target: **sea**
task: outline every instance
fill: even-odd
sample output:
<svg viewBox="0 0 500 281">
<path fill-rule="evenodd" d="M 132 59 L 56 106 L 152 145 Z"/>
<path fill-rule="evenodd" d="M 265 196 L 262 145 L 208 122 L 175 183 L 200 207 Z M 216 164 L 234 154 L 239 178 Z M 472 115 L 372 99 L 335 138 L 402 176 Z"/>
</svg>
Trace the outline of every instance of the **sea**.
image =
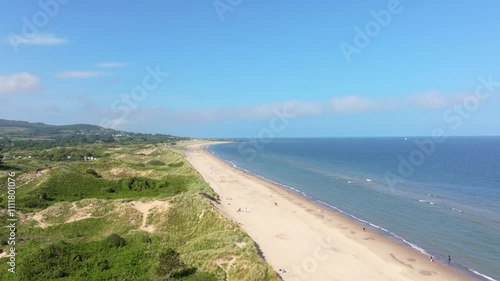
<svg viewBox="0 0 500 281">
<path fill-rule="evenodd" d="M 255 139 L 245 139 L 238 142 L 213 145 L 207 147 L 214 155 L 245 171 L 278 184 L 309 199 L 356 220 L 405 245 L 432 257 L 480 280 L 500 280 L 500 137 L 452 137 L 445 139 L 436 139 L 429 137 L 394 137 L 390 138 L 303 138 L 263 140 Z M 448 263 L 448 254 L 453 262 Z"/>
</svg>

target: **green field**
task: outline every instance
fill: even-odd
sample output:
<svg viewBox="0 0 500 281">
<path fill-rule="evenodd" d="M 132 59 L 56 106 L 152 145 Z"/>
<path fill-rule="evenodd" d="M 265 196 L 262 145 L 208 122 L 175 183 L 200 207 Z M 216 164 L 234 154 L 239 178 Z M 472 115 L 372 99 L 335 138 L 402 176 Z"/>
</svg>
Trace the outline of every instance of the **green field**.
<svg viewBox="0 0 500 281">
<path fill-rule="evenodd" d="M 15 172 L 17 219 L 15 273 L 9 272 L 8 257 L 0 258 L 0 280 L 204 280 L 280 280 L 275 273 L 259 254 L 256 245 L 237 225 L 220 215 L 215 208 L 218 203 L 216 195 L 186 160 L 182 150 L 186 143 L 173 144 L 169 142 L 156 144 L 135 143 L 131 144 L 102 143 L 40 149 L 10 149 L 0 167 L 0 223 L 7 225 L 7 184 L 9 172 Z M 9 252 L 8 228 L 2 227 L 0 231 L 0 248 L 4 255 Z M 93 156 L 96 160 L 84 161 L 80 156 Z"/>
</svg>

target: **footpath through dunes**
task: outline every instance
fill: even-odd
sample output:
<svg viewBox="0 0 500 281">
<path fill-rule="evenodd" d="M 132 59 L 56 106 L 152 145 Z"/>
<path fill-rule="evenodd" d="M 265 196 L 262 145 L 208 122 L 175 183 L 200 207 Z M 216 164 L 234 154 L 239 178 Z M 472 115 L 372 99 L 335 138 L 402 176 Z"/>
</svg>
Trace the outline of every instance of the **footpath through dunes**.
<svg viewBox="0 0 500 281">
<path fill-rule="evenodd" d="M 460 274 L 443 264 L 431 261 L 427 256 L 397 243 L 371 229 L 365 229 L 358 223 L 303 198 L 276 185 L 239 170 L 220 160 L 203 148 L 208 143 L 192 145 L 186 148 L 187 158 L 220 197 L 221 204 L 216 206 L 222 214 L 235 221 L 247 232 L 260 248 L 265 258 L 281 276 L 285 281 L 306 280 L 322 281 L 341 280 L 474 280 L 470 277 Z"/>
<path fill-rule="evenodd" d="M 58 203 L 43 210 L 35 213 L 20 214 L 24 222 L 35 227 L 48 228 L 46 227 L 62 224 L 75 222 L 91 218 L 110 218 L 116 215 L 118 217 L 126 217 L 131 225 L 137 225 L 141 231 L 153 232 L 155 229 L 155 225 L 148 222 L 148 218 L 155 216 L 164 216 L 169 208 L 169 200 L 155 200 L 151 199 L 139 200 L 118 200 L 88 199 L 84 199 L 76 202 L 64 202 Z"/>
</svg>

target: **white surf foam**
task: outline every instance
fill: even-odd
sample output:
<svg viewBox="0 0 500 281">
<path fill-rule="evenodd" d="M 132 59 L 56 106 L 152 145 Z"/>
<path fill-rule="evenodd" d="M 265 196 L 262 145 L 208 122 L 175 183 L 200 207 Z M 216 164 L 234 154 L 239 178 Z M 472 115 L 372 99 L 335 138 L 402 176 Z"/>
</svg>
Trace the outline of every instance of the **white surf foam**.
<svg viewBox="0 0 500 281">
<path fill-rule="evenodd" d="M 431 201 L 421 199 L 417 200 L 422 203 L 427 203 L 431 205 L 434 205 L 435 203 Z"/>
<path fill-rule="evenodd" d="M 322 201 L 318 200 L 317 202 L 318 202 L 347 216 L 352 218 L 365 224 L 367 224 L 374 228 L 378 229 L 388 234 L 403 243 L 420 252 L 425 255 L 430 256 L 428 252 L 424 249 L 415 244 L 414 244 L 410 242 L 398 235 L 382 227 L 362 219 L 357 217 L 342 210 L 336 207 Z"/>
<path fill-rule="evenodd" d="M 468 270 L 479 276 L 480 276 L 485 279 L 492 281 L 498 281 L 498 280 L 486 275 L 474 270 L 469 268 Z"/>
</svg>

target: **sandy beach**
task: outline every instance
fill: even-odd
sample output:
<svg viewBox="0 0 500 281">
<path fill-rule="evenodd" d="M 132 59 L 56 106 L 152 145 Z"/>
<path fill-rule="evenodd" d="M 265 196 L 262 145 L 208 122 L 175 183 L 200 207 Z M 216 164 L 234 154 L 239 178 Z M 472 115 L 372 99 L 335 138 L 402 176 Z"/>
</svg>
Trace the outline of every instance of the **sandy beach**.
<svg viewBox="0 0 500 281">
<path fill-rule="evenodd" d="M 450 269 L 448 265 L 431 261 L 427 256 L 400 244 L 368 227 L 364 230 L 362 225 L 335 212 L 331 211 L 279 186 L 239 170 L 220 160 L 204 149 L 205 144 L 197 144 L 186 147 L 186 157 L 220 197 L 222 203 L 216 206 L 222 214 L 239 223 L 260 248 L 265 258 L 285 281 L 310 280 L 318 281 L 345 280 L 475 280 Z"/>
</svg>

